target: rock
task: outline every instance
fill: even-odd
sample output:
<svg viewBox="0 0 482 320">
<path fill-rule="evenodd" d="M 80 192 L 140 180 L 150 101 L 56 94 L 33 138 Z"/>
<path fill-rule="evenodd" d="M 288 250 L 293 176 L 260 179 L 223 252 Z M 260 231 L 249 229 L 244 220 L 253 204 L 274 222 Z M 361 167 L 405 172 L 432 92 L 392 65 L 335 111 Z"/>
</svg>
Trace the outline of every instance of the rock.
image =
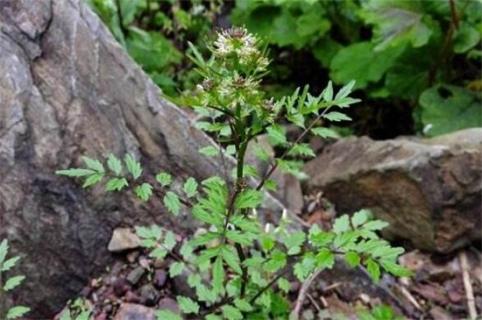
<svg viewBox="0 0 482 320">
<path fill-rule="evenodd" d="M 147 284 L 143 286 L 142 286 L 139 292 L 140 292 L 141 303 L 147 306 L 155 306 L 159 298 L 159 293 L 152 284 Z"/>
<path fill-rule="evenodd" d="M 118 297 L 122 297 L 130 288 L 130 286 L 127 280 L 122 278 L 117 278 L 113 283 L 113 290 L 116 296 Z"/>
<path fill-rule="evenodd" d="M 176 301 L 173 299 L 166 297 L 160 300 L 158 304 L 158 310 L 168 310 L 178 314 L 180 313 L 180 310 L 178 305 Z"/>
<path fill-rule="evenodd" d="M 153 279 L 154 284 L 158 289 L 162 288 L 165 284 L 167 279 L 167 274 L 165 270 L 156 270 L 154 274 L 154 281 Z"/>
<path fill-rule="evenodd" d="M 143 267 L 139 266 L 131 271 L 126 277 L 127 281 L 133 285 L 136 285 L 140 280 L 145 273 L 146 271 Z"/>
<path fill-rule="evenodd" d="M 162 97 L 162 92 L 129 57 L 83 0 L 0 0 L 0 237 L 10 239 L 13 254 L 22 254 L 22 264 L 15 270 L 29 277 L 15 292 L 16 302 L 32 307 L 31 318 L 49 319 L 80 291 L 90 277 L 97 277 L 113 259 L 106 248 L 113 230 L 121 225 L 145 225 L 159 223 L 170 229 L 188 233 L 197 227 L 191 218 L 175 217 L 167 212 L 160 201 L 144 204 L 125 194 L 107 194 L 100 188 L 84 190 L 77 181 L 55 175 L 55 170 L 82 165 L 80 155 L 103 158 L 110 153 L 122 156 L 127 152 L 142 160 L 145 176 L 155 175 L 160 168 L 182 176 L 192 176 L 201 180 L 218 173 L 222 167 L 221 159 L 203 157 L 198 154 L 199 147 L 214 144 L 209 137 L 195 127 L 186 113 Z M 277 215 L 282 207 L 276 199 L 267 195 L 268 204 Z M 228 157 L 227 162 L 230 171 L 234 161 Z"/>
<path fill-rule="evenodd" d="M 123 303 L 119 308 L 113 320 L 156 320 L 154 309 L 150 308 L 137 304 Z"/>
<path fill-rule="evenodd" d="M 310 177 L 305 186 L 310 191 L 322 190 L 327 198 L 336 205 L 337 212 L 346 212 L 350 213 L 362 208 L 371 208 L 376 216 L 391 223 L 385 235 L 390 238 L 408 239 L 417 248 L 444 253 L 449 252 L 481 238 L 482 166 L 482 128 L 473 128 L 431 139 L 401 139 L 381 141 L 374 141 L 365 137 L 359 138 L 353 137 L 339 141 L 325 148 L 319 156 L 306 165 L 305 170 Z"/>
<path fill-rule="evenodd" d="M 120 252 L 131 249 L 139 248 L 141 244 L 141 241 L 137 235 L 129 228 L 116 228 L 113 233 L 112 237 L 108 245 L 108 250 L 111 252 Z"/>
</svg>

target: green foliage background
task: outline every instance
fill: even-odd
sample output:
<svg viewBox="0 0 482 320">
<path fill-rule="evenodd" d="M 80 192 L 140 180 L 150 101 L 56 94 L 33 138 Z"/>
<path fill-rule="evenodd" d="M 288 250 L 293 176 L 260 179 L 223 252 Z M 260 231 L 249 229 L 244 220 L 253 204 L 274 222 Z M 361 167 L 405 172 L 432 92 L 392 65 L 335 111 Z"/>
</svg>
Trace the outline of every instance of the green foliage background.
<svg viewBox="0 0 482 320">
<path fill-rule="evenodd" d="M 403 134 L 417 133 L 432 136 L 446 133 L 465 128 L 482 126 L 481 81 L 481 66 L 482 2 L 478 0 L 240 0 L 233 1 L 169 0 L 164 1 L 144 0 L 89 0 L 91 5 L 130 54 L 152 77 L 166 95 L 180 104 L 187 104 L 181 93 L 192 88 L 197 79 L 186 56 L 191 51 L 186 46 L 186 41 L 192 41 L 202 52 L 214 29 L 232 25 L 244 26 L 267 42 L 271 60 L 271 75 L 262 83 L 271 95 L 278 97 L 308 82 L 312 92 L 319 93 L 330 78 L 339 85 L 347 84 L 352 78 L 356 80 L 357 95 L 365 102 L 350 114 L 354 119 L 348 131 L 357 134 L 368 134 L 376 138 L 388 138 Z"/>
</svg>

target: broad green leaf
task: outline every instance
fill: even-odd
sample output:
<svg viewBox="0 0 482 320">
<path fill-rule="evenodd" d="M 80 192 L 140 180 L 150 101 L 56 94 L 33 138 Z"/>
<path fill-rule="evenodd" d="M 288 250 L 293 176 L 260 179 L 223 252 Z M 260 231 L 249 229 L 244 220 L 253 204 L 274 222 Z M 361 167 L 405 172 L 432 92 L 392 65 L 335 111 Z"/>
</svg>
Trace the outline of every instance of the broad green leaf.
<svg viewBox="0 0 482 320">
<path fill-rule="evenodd" d="M 322 138 L 339 138 L 340 136 L 337 132 L 333 130 L 328 128 L 319 127 L 317 128 L 312 128 L 311 131 L 314 134 L 321 137 Z"/>
<path fill-rule="evenodd" d="M 134 191 L 138 198 L 142 200 L 143 201 L 148 201 L 152 195 L 152 186 L 148 183 L 144 183 L 135 188 Z"/>
<path fill-rule="evenodd" d="M 21 284 L 24 281 L 25 277 L 26 276 L 21 275 L 19 276 L 14 276 L 6 280 L 3 290 L 8 291 L 9 291 L 15 288 Z"/>
<path fill-rule="evenodd" d="M 298 232 L 293 232 L 288 234 L 283 240 L 283 241 L 285 245 L 288 249 L 288 254 L 291 254 L 290 255 L 299 253 L 302 249 L 300 248 L 303 244 L 306 238 L 305 232 L 301 231 L 296 231 Z"/>
<path fill-rule="evenodd" d="M 114 174 L 118 176 L 121 174 L 122 168 L 122 164 L 120 160 L 114 155 L 113 154 L 109 154 L 107 162 L 108 167 Z"/>
<path fill-rule="evenodd" d="M 293 145 L 291 149 L 289 150 L 288 155 L 293 156 L 316 157 L 314 156 L 316 156 L 309 144 L 305 143 L 300 143 Z"/>
<path fill-rule="evenodd" d="M 249 302 L 244 299 L 238 299 L 240 298 L 236 299 L 235 298 L 234 304 L 239 310 L 244 312 L 248 312 L 253 310 L 253 308 Z"/>
<path fill-rule="evenodd" d="M 191 178 L 188 178 L 184 184 L 183 189 L 187 196 L 188 197 L 190 198 L 196 195 L 197 194 L 197 190 L 198 184 L 194 178 L 190 177 Z"/>
<path fill-rule="evenodd" d="M 175 246 L 177 242 L 176 237 L 174 233 L 170 231 L 167 231 L 163 244 L 168 250 L 172 250 Z"/>
<path fill-rule="evenodd" d="M 156 312 L 156 314 L 157 320 L 183 320 L 182 317 L 175 313 L 171 311 L 166 309 L 167 310 L 160 310 Z"/>
<path fill-rule="evenodd" d="M 355 228 L 363 224 L 368 221 L 369 215 L 369 211 L 367 210 L 361 210 L 355 213 L 354 214 L 351 219 L 353 227 L 355 227 Z"/>
<path fill-rule="evenodd" d="M 345 260 L 351 267 L 355 267 L 359 265 L 360 263 L 360 257 L 356 252 L 350 251 L 345 254 Z"/>
<path fill-rule="evenodd" d="M 136 234 L 141 238 L 148 239 L 150 238 L 158 240 L 161 238 L 163 233 L 161 228 L 157 225 L 153 225 L 149 227 L 135 226 Z"/>
<path fill-rule="evenodd" d="M 316 262 L 318 267 L 321 268 L 332 268 L 335 262 L 335 257 L 333 253 L 330 250 L 326 249 L 321 249 L 316 256 Z"/>
<path fill-rule="evenodd" d="M 168 252 L 165 248 L 161 247 L 158 247 L 149 253 L 149 256 L 154 258 L 158 260 L 163 260 L 166 256 L 168 253 Z"/>
<path fill-rule="evenodd" d="M 368 222 L 363 225 L 363 229 L 366 230 L 375 231 L 380 230 L 388 226 L 389 225 L 387 222 L 379 220 L 373 220 Z"/>
<path fill-rule="evenodd" d="M 333 227 L 333 231 L 338 234 L 342 232 L 344 232 L 350 230 L 350 223 L 348 215 L 345 214 L 336 219 L 335 220 Z"/>
<path fill-rule="evenodd" d="M 253 241 L 253 237 L 252 235 L 248 233 L 244 233 L 237 230 L 230 230 L 226 232 L 226 237 L 230 240 L 236 243 L 243 244 L 241 245 L 249 246 Z"/>
<path fill-rule="evenodd" d="M 287 141 L 284 129 L 280 126 L 278 125 L 274 125 L 267 128 L 267 130 L 268 138 L 271 144 L 275 146 L 279 145 L 283 145 L 287 143 Z"/>
<path fill-rule="evenodd" d="M 194 301 L 188 297 L 181 296 L 177 296 L 177 300 L 180 310 L 184 313 L 188 314 L 192 313 L 194 314 L 199 312 L 199 305 Z"/>
<path fill-rule="evenodd" d="M 157 182 L 162 186 L 165 187 L 170 185 L 172 181 L 172 176 L 169 174 L 165 172 L 161 172 L 157 174 L 156 177 Z"/>
<path fill-rule="evenodd" d="M 70 177 L 80 177 L 89 176 L 95 173 L 96 171 L 90 169 L 76 168 L 70 168 L 72 169 L 60 170 L 56 171 L 57 176 L 58 175 L 62 175 Z"/>
<path fill-rule="evenodd" d="M 284 292 L 287 293 L 291 290 L 291 284 L 288 280 L 284 278 L 280 278 L 277 282 L 278 287 Z"/>
<path fill-rule="evenodd" d="M 235 206 L 237 209 L 256 208 L 261 204 L 263 200 L 263 196 L 261 192 L 254 189 L 247 189 L 238 194 L 238 195 L 235 200 Z"/>
<path fill-rule="evenodd" d="M 15 306 L 8 310 L 6 317 L 7 320 L 20 318 L 30 311 L 30 308 L 23 306 Z"/>
<path fill-rule="evenodd" d="M 131 155 L 130 154 L 126 154 L 124 158 L 124 162 L 128 171 L 132 176 L 134 180 L 138 179 L 141 176 L 142 172 L 142 168 L 140 163 Z"/>
<path fill-rule="evenodd" d="M 169 274 L 171 278 L 173 278 L 181 274 L 182 274 L 183 271 L 185 267 L 185 264 L 182 262 L 175 262 L 171 264 L 169 268 Z"/>
<path fill-rule="evenodd" d="M 103 173 L 96 173 L 87 177 L 84 182 L 82 186 L 83 188 L 87 188 L 96 184 L 102 180 L 104 176 Z"/>
<path fill-rule="evenodd" d="M 366 263 L 367 270 L 370 276 L 374 282 L 378 283 L 379 280 L 381 275 L 379 266 L 374 260 L 370 259 L 368 259 Z"/>
<path fill-rule="evenodd" d="M 434 136 L 462 129 L 476 127 L 482 127 L 482 103 L 480 95 L 464 88 L 448 85 L 437 85 L 423 92 L 419 100 L 421 111 L 421 120 L 423 125 L 426 129 L 431 128 L 424 132 L 429 136 Z"/>
<path fill-rule="evenodd" d="M 466 52 L 476 46 L 480 41 L 480 32 L 475 28 L 469 25 L 468 23 L 463 22 L 456 31 L 454 35 L 453 44 L 453 48 L 454 52 L 458 53 L 462 53 Z"/>
<path fill-rule="evenodd" d="M 104 167 L 101 162 L 95 159 L 92 159 L 88 157 L 84 156 L 83 155 L 82 159 L 88 168 L 95 171 L 99 173 L 104 173 L 105 171 Z"/>
<path fill-rule="evenodd" d="M 163 202 L 168 211 L 172 213 L 176 216 L 178 215 L 180 211 L 181 205 L 179 198 L 174 192 L 170 191 L 168 191 L 164 197 Z"/>
</svg>

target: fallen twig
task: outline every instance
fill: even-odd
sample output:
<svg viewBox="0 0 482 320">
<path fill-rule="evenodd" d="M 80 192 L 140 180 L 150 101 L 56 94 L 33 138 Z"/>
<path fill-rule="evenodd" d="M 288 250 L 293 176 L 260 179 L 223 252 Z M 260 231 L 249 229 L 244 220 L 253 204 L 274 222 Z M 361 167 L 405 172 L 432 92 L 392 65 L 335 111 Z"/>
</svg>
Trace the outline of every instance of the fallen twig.
<svg viewBox="0 0 482 320">
<path fill-rule="evenodd" d="M 462 271 L 462 275 L 463 279 L 464 287 L 466 294 L 467 303 L 469 314 L 469 318 L 475 320 L 477 317 L 477 311 L 475 305 L 475 301 L 470 277 L 468 269 L 467 258 L 466 254 L 463 250 L 459 255 L 459 260 Z"/>
<path fill-rule="evenodd" d="M 309 278 L 305 281 L 300 289 L 294 308 L 290 315 L 290 319 L 294 319 L 295 320 L 299 319 L 299 317 L 305 298 L 310 287 L 312 283 L 318 276 L 322 271 L 322 269 L 320 269 L 312 274 Z"/>
</svg>

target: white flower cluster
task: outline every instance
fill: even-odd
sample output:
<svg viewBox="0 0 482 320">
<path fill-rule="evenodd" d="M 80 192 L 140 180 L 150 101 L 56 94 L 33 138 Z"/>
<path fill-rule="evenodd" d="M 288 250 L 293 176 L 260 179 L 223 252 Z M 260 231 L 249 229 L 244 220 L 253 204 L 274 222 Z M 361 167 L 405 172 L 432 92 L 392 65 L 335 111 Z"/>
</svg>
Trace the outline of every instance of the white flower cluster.
<svg viewBox="0 0 482 320">
<path fill-rule="evenodd" d="M 232 28 L 218 32 L 218 36 L 214 44 L 214 54 L 222 58 L 233 55 L 238 56 L 240 64 L 247 65 L 251 63 L 255 63 L 258 69 L 265 69 L 268 64 L 268 59 L 262 55 L 257 46 L 258 44 L 258 39 L 247 31 L 245 28 Z"/>
</svg>

